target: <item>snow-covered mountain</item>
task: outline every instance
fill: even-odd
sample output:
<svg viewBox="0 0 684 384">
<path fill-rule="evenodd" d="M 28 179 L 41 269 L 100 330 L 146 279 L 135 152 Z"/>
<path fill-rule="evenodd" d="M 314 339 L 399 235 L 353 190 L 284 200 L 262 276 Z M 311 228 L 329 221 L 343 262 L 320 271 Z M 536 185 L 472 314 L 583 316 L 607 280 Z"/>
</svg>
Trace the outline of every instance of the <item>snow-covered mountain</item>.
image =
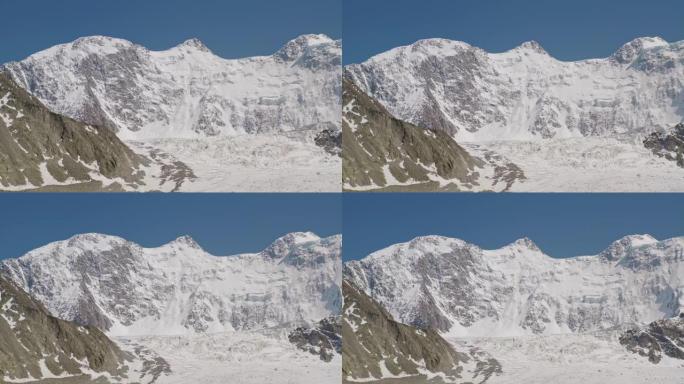
<svg viewBox="0 0 684 384">
<path fill-rule="evenodd" d="M 421 127 L 445 131 L 461 141 L 518 140 L 598 136 L 603 137 L 627 137 L 640 136 L 651 131 L 669 129 L 684 119 L 684 41 L 669 43 L 658 37 L 644 37 L 628 42 L 608 58 L 565 62 L 553 58 L 537 42 L 528 42 L 503 53 L 489 53 L 463 42 L 441 39 L 426 39 L 379 54 L 363 63 L 345 66 L 345 75 L 383 105 L 396 117 Z"/>
<path fill-rule="evenodd" d="M 259 133 L 311 131 L 307 138 L 331 126 L 340 128 L 341 68 L 341 41 L 335 41 L 324 35 L 302 35 L 288 42 L 273 55 L 229 60 L 216 56 L 197 39 L 192 39 L 168 50 L 152 51 L 126 40 L 101 36 L 86 37 L 41 51 L 19 62 L 8 63 L 3 67 L 17 83 L 39 99 L 52 110 L 88 124 L 111 128 L 121 139 L 186 138 L 225 136 L 243 133 Z"/>
<path fill-rule="evenodd" d="M 157 248 L 146 248 L 118 237 L 96 234 L 77 235 L 67 240 L 55 242 L 34 250 L 19 258 L 2 261 L 0 271 L 46 307 L 54 316 L 82 324 L 93 325 L 114 336 L 149 335 L 191 335 L 198 333 L 264 329 L 269 327 L 290 328 L 300 325 L 310 325 L 328 316 L 339 314 L 341 306 L 341 236 L 322 238 L 307 232 L 288 234 L 278 239 L 262 252 L 225 257 L 211 256 L 189 237 L 183 237 Z"/>
<path fill-rule="evenodd" d="M 386 308 L 397 321 L 421 327 L 435 328 L 453 336 L 487 336 L 544 335 L 562 333 L 580 333 L 608 329 L 626 324 L 641 324 L 678 315 L 684 308 L 684 236 L 660 241 L 648 235 L 634 235 L 619 239 L 598 255 L 558 259 L 547 256 L 529 239 L 521 239 L 500 249 L 486 250 L 458 239 L 435 236 L 418 237 L 409 242 L 394 245 L 373 253 L 361 260 L 345 263 L 344 276 Z"/>
</svg>

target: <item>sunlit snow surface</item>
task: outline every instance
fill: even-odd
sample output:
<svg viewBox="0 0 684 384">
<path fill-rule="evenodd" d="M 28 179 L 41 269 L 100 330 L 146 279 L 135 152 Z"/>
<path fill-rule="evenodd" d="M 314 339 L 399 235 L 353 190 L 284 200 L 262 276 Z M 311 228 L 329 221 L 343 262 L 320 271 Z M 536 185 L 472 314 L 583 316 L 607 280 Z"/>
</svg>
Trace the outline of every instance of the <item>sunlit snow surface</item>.
<svg viewBox="0 0 684 384">
<path fill-rule="evenodd" d="M 306 384 L 341 383 L 341 357 L 337 354 L 332 361 L 327 363 L 312 354 L 299 350 L 287 340 L 287 336 L 283 334 L 268 334 L 268 332 L 238 332 L 187 336 L 146 336 L 131 338 L 117 338 L 118 342 L 125 345 L 142 345 L 151 350 L 168 362 L 172 373 L 161 375 L 156 384 L 181 384 L 190 383 L 221 384 L 227 383 L 256 384 L 268 383 L 281 384 Z"/>
<path fill-rule="evenodd" d="M 341 190 L 341 157 L 328 154 L 321 148 L 312 143 L 275 135 L 241 135 L 227 138 L 181 139 L 164 139 L 133 143 L 128 143 L 136 150 L 149 156 L 150 150 L 158 150 L 186 164 L 193 172 L 197 179 L 184 181 L 177 191 L 186 192 L 227 191 L 234 192 L 337 192 Z M 164 183 L 160 185 L 160 170 L 155 170 L 147 180 L 145 189 L 158 189 L 166 191 L 175 187 L 173 183 Z"/>
<path fill-rule="evenodd" d="M 484 149 L 499 154 L 520 167 L 525 174 L 526 179 L 516 181 L 510 191 L 515 192 L 667 192 L 684 191 L 684 170 L 671 161 L 655 156 L 640 143 L 631 143 L 615 139 L 586 137 L 582 138 L 555 139 L 531 141 L 496 141 L 461 144 L 477 157 Z"/>
<path fill-rule="evenodd" d="M 684 374 L 684 361 L 665 357 L 658 365 L 650 363 L 648 359 L 629 352 L 618 342 L 618 332 L 605 331 L 589 334 L 570 334 L 539 336 L 476 338 L 447 338 L 457 348 L 463 349 L 469 346 L 474 346 L 490 354 L 501 363 L 503 374 L 491 376 L 487 384 L 545 384 L 551 383 L 560 384 L 661 384 L 680 383 Z"/>
</svg>

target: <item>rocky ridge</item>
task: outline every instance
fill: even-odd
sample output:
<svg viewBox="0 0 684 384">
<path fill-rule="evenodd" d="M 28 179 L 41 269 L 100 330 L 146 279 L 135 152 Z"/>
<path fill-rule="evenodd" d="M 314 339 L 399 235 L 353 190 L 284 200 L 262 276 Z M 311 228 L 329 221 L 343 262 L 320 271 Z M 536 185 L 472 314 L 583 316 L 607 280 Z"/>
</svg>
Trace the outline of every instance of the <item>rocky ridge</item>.
<svg viewBox="0 0 684 384">
<path fill-rule="evenodd" d="M 33 189 L 49 186 L 80 186 L 86 189 L 88 185 L 95 189 L 107 188 L 117 190 L 124 186 L 135 189 L 143 184 L 146 168 L 151 163 L 148 159 L 135 153 L 112 132 L 99 126 L 81 123 L 70 118 L 51 112 L 37 99 L 20 87 L 4 72 L 0 72 L 0 190 Z"/>
<path fill-rule="evenodd" d="M 0 382 L 17 382 L 38 381 L 59 378 L 65 380 L 69 378 L 85 378 L 108 377 L 116 382 L 123 382 L 128 376 L 129 370 L 127 366 L 135 357 L 131 354 L 123 351 L 103 333 L 94 326 L 82 326 L 53 317 L 43 307 L 10 281 L 0 276 L 0 354 Z"/>
<path fill-rule="evenodd" d="M 628 350 L 632 352 L 648 358 L 650 362 L 657 364 L 666 356 L 675 359 L 684 360 L 684 314 L 680 314 L 679 316 L 668 319 L 657 320 L 644 327 L 627 330 L 620 338 L 620 342 Z"/>
</svg>

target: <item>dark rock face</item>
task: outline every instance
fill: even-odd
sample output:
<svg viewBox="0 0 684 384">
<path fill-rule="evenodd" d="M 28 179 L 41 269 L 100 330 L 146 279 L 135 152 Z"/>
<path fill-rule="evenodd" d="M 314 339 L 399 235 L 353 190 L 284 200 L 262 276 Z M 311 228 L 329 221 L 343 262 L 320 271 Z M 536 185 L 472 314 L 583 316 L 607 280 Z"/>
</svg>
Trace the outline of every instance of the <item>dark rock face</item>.
<svg viewBox="0 0 684 384">
<path fill-rule="evenodd" d="M 656 155 L 671 161 L 675 161 L 678 166 L 684 168 L 684 123 L 679 123 L 673 128 L 671 132 L 666 133 L 660 132 L 655 132 L 649 135 L 643 142 L 644 146 L 652 151 Z"/>
<path fill-rule="evenodd" d="M 449 134 L 441 130 L 424 129 L 393 117 L 382 105 L 367 95 L 346 76 L 343 81 L 343 133 L 342 139 L 343 181 L 345 186 L 354 187 L 377 186 L 378 189 L 391 185 L 386 170 L 400 183 L 410 183 L 423 190 L 435 190 L 444 189 L 430 177 L 440 177 L 444 179 L 454 179 L 466 185 L 477 185 L 479 176 L 478 170 L 485 165 L 485 161 L 472 156 L 463 148 L 455 142 Z M 454 184 L 445 189 L 459 189 Z"/>
<path fill-rule="evenodd" d="M 321 360 L 328 362 L 332 360 L 335 354 L 340 354 L 342 351 L 341 320 L 340 316 L 326 318 L 321 320 L 313 328 L 298 327 L 288 335 L 288 339 L 300 349 L 311 353 L 315 355 L 319 355 Z"/>
<path fill-rule="evenodd" d="M 136 154 L 107 129 L 78 122 L 67 117 L 50 112 L 44 105 L 17 85 L 4 73 L 0 72 L 0 163 L 0 189 L 11 187 L 24 187 L 29 190 L 41 186 L 50 181 L 43 178 L 50 177 L 58 182 L 87 183 L 93 181 L 92 172 L 108 178 L 121 178 L 126 184 L 136 185 L 141 184 L 144 173 L 140 168 L 150 160 Z"/>
<path fill-rule="evenodd" d="M 632 352 L 648 358 L 650 362 L 657 364 L 662 360 L 663 355 L 678 359 L 684 360 L 684 313 L 681 313 L 678 317 L 660 320 L 650 323 L 647 327 L 628 330 L 620 337 L 620 343 Z"/>
<path fill-rule="evenodd" d="M 458 352 L 433 329 L 429 328 L 422 329 L 396 322 L 386 310 L 347 280 L 343 284 L 344 304 L 342 330 L 344 343 L 342 348 L 343 360 L 343 380 L 362 380 L 370 382 L 383 379 L 383 371 L 388 371 L 393 375 L 400 375 L 416 379 L 420 382 L 427 382 L 426 371 L 442 374 L 449 382 L 462 380 L 464 375 L 461 363 L 470 361 L 473 357 L 467 354 Z M 491 375 L 502 372 L 500 364 L 494 359 L 477 360 L 477 372 L 473 372 L 473 382 L 486 382 Z"/>
<path fill-rule="evenodd" d="M 327 128 L 321 131 L 314 137 L 314 141 L 316 145 L 323 148 L 327 152 L 333 155 L 339 156 L 341 154 L 342 138 L 342 131 L 338 128 L 330 127 L 332 128 Z"/>
<path fill-rule="evenodd" d="M 134 357 L 123 352 L 97 328 L 90 326 L 81 326 L 49 316 L 45 308 L 12 283 L 0 277 L 0 383 L 2 378 L 25 379 L 31 377 L 38 379 L 43 377 L 40 365 L 42 363 L 55 375 L 65 375 L 77 376 L 82 374 L 84 368 L 99 372 L 107 372 L 114 376 L 121 377 L 126 373 L 125 363 Z M 84 360 L 89 366 L 83 366 Z"/>
</svg>

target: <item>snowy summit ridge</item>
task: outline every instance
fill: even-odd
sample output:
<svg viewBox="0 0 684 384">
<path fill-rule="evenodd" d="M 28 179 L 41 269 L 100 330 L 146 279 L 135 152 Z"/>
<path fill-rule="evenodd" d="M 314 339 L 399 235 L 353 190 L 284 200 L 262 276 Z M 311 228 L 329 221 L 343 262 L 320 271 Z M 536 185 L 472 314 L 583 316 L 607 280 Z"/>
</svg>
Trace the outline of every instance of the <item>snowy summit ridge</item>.
<svg viewBox="0 0 684 384">
<path fill-rule="evenodd" d="M 421 327 L 432 327 L 456 336 L 511 336 L 537 334 L 581 333 L 608 329 L 626 324 L 641 324 L 678 315 L 684 308 L 684 236 L 660 241 L 648 235 L 631 235 L 618 240 L 598 255 L 557 259 L 546 255 L 528 239 L 524 238 L 499 249 L 485 250 L 461 240 L 438 236 L 421 237 L 377 251 L 363 259 L 347 262 L 344 268 L 345 277 L 381 304 L 397 319 L 403 323 Z"/>
<path fill-rule="evenodd" d="M 345 66 L 345 75 L 370 96 L 379 102 L 395 117 L 423 128 L 446 131 L 458 141 L 471 142 L 485 142 L 495 140 L 528 140 L 594 137 L 631 138 L 643 136 L 651 132 L 670 129 L 684 118 L 682 100 L 684 92 L 684 41 L 669 43 L 658 37 L 636 38 L 625 44 L 609 57 L 566 62 L 553 58 L 537 42 L 531 41 L 502 53 L 490 53 L 463 42 L 444 39 L 426 39 L 379 54 L 362 63 Z"/>
<path fill-rule="evenodd" d="M 308 325 L 339 312 L 341 300 L 340 236 L 321 238 L 311 233 L 294 233 L 283 236 L 262 252 L 220 257 L 207 253 L 190 236 L 182 236 L 171 242 L 155 248 L 146 248 L 119 237 L 99 234 L 82 234 L 38 248 L 19 258 L 4 260 L 0 266 L 0 272 L 44 305 L 54 316 L 82 324 L 96 326 L 114 336 L 149 335 L 176 335 L 213 332 L 227 332 Z M 271 249 L 278 249 L 284 258 L 273 259 Z"/>
<path fill-rule="evenodd" d="M 20 86 L 39 99 L 51 110 L 88 124 L 106 127 L 114 131 L 124 140 L 135 140 L 229 136 L 238 134 L 275 133 L 309 130 L 316 132 L 326 125 L 339 126 L 339 109 L 341 94 L 341 43 L 323 35 L 303 35 L 288 42 L 273 55 L 228 60 L 217 56 L 198 39 L 192 38 L 168 50 L 152 51 L 126 40 L 103 36 L 85 37 L 41 51 L 19 62 L 8 63 L 2 67 Z"/>
</svg>

